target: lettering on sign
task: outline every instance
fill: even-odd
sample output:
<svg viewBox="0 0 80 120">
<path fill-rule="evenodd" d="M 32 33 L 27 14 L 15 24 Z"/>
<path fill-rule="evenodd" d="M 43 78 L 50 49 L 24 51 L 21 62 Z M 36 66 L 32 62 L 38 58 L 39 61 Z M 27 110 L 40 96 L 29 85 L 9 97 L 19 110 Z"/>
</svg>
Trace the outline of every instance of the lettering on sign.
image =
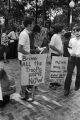
<svg viewBox="0 0 80 120">
<path fill-rule="evenodd" d="M 57 82 L 61 84 L 63 84 L 67 73 L 67 68 L 68 58 L 66 57 L 59 57 L 53 56 L 52 59 L 51 67 L 50 76 L 50 81 L 53 82 Z"/>
<path fill-rule="evenodd" d="M 27 84 L 32 85 L 36 85 L 42 83 L 44 83 L 45 71 L 46 59 L 47 55 L 39 54 L 31 54 L 33 55 L 29 55 L 23 56 L 22 62 L 21 75 L 21 84 L 24 85 L 29 85 Z"/>
</svg>

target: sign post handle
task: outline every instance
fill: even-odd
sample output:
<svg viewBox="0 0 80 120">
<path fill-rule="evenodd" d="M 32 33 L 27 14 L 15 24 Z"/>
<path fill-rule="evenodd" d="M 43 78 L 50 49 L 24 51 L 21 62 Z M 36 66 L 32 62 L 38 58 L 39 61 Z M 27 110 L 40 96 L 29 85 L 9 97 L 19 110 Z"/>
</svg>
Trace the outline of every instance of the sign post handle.
<svg viewBox="0 0 80 120">
<path fill-rule="evenodd" d="M 32 96 L 33 101 L 34 101 L 34 97 L 35 91 L 35 86 L 33 84 Z"/>
</svg>

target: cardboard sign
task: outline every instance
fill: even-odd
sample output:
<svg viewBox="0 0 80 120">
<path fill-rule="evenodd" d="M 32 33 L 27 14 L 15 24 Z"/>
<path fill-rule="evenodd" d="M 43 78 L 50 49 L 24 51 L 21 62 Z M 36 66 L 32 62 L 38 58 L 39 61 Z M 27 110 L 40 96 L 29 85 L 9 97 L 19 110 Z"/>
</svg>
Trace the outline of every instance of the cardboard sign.
<svg viewBox="0 0 80 120">
<path fill-rule="evenodd" d="M 22 62 L 21 75 L 21 85 L 37 85 L 41 83 L 44 83 L 45 74 L 45 70 L 46 60 L 47 55 L 39 54 L 31 54 L 29 55 L 23 56 Z"/>
<path fill-rule="evenodd" d="M 52 59 L 51 67 L 50 76 L 50 82 L 56 82 L 60 84 L 64 84 L 64 81 L 67 73 L 67 69 L 68 59 L 67 57 L 59 57 L 53 56 Z"/>
</svg>

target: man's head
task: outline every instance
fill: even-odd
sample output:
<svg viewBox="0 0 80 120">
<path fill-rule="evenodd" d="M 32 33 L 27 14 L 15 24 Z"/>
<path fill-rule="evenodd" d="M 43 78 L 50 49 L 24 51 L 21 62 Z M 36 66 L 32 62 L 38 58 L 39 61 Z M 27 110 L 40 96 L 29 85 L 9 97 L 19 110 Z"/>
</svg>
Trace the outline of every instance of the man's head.
<svg viewBox="0 0 80 120">
<path fill-rule="evenodd" d="M 34 19 L 29 17 L 25 17 L 24 20 L 23 25 L 24 23 L 24 27 L 29 29 L 29 30 L 33 29 L 34 23 Z"/>
<path fill-rule="evenodd" d="M 71 37 L 71 32 L 66 32 L 64 35 L 65 39 L 69 40 Z"/>
<path fill-rule="evenodd" d="M 74 31 L 75 36 L 80 38 L 80 28 L 78 27 L 76 27 L 75 32 Z"/>
<path fill-rule="evenodd" d="M 40 33 L 41 29 L 40 26 L 36 25 L 35 25 L 33 29 L 33 32 L 36 33 Z"/>
<path fill-rule="evenodd" d="M 54 33 L 58 33 L 62 32 L 63 28 L 63 25 L 59 24 L 55 24 L 53 27 L 53 29 Z"/>
<path fill-rule="evenodd" d="M 39 25 L 35 25 L 33 28 L 33 30 L 32 30 L 35 35 L 39 35 L 41 31 L 41 29 Z"/>
<path fill-rule="evenodd" d="M 15 32 L 16 32 L 16 28 L 15 26 L 11 29 Z"/>
<path fill-rule="evenodd" d="M 6 28 L 4 28 L 6 27 L 2 28 L 2 33 L 6 33 Z"/>
</svg>

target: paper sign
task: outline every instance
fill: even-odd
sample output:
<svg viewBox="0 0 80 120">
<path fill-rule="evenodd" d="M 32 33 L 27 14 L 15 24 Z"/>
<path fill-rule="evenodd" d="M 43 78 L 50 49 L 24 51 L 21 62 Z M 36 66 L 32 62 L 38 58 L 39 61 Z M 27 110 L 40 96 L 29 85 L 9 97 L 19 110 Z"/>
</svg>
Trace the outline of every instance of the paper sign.
<svg viewBox="0 0 80 120">
<path fill-rule="evenodd" d="M 2 91 L 1 86 L 1 82 L 0 84 L 0 100 L 3 100 Z"/>
<path fill-rule="evenodd" d="M 37 85 L 41 83 L 44 83 L 45 74 L 45 70 L 46 60 L 47 55 L 39 54 L 31 54 L 29 55 L 23 56 L 22 62 L 21 73 L 21 85 Z"/>
<path fill-rule="evenodd" d="M 67 72 L 67 68 L 68 58 L 66 57 L 59 57 L 53 56 L 52 59 L 51 67 L 50 76 L 50 82 L 56 82 L 62 84 L 64 84 L 64 82 Z"/>
</svg>

